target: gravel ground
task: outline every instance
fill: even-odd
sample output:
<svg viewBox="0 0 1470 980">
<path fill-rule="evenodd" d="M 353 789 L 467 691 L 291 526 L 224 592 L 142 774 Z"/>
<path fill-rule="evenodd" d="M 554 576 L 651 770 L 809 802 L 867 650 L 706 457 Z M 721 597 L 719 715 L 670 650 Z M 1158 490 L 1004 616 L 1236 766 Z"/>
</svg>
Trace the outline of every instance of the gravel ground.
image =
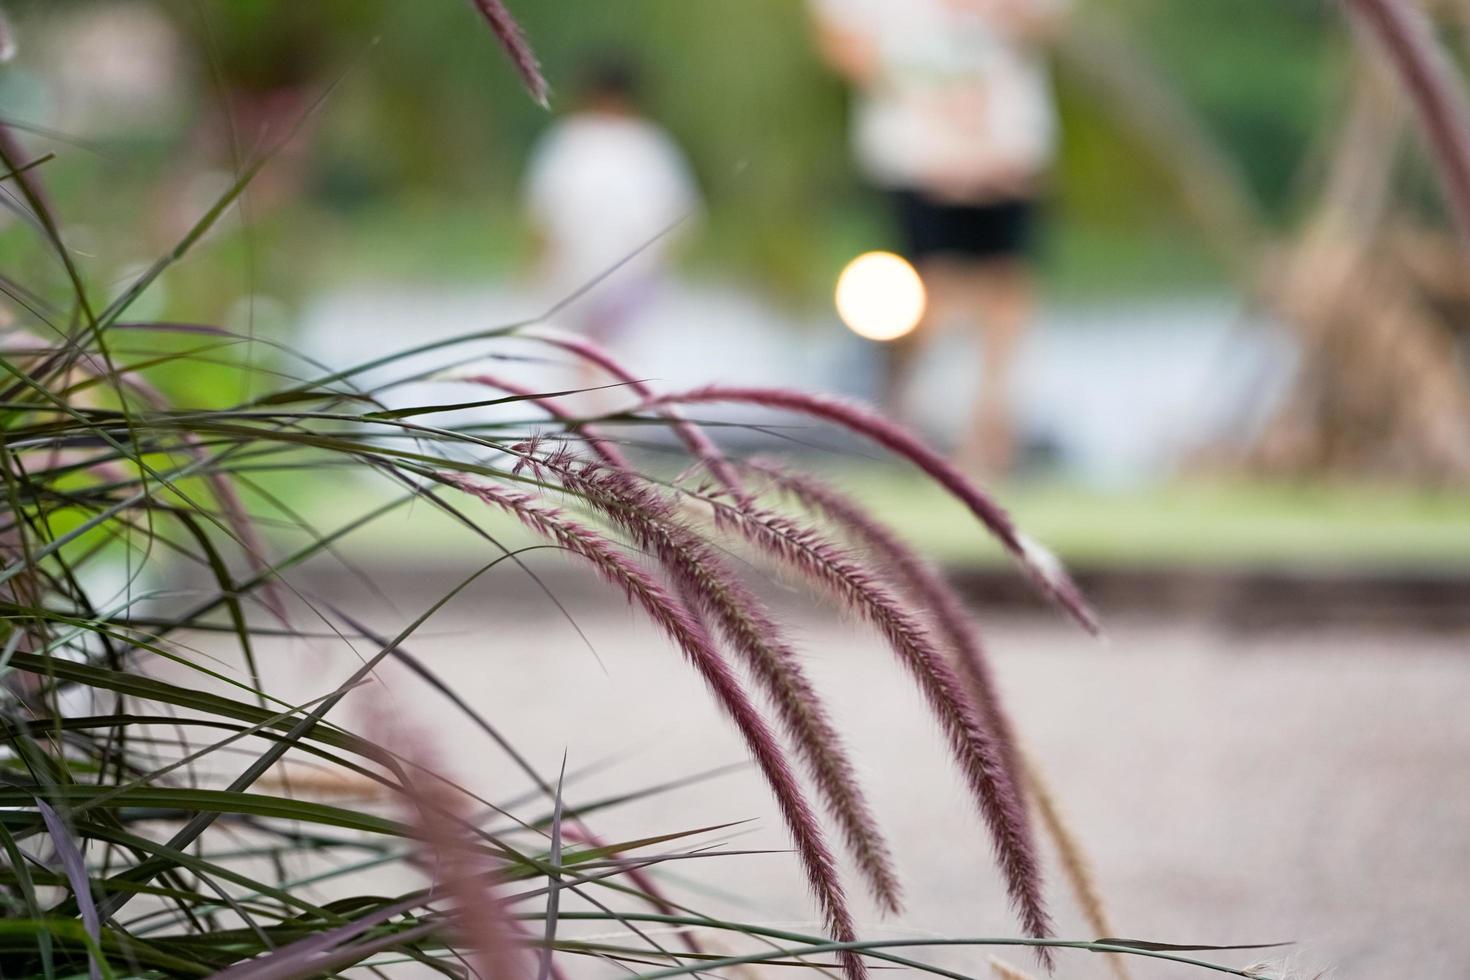
<svg viewBox="0 0 1470 980">
<path fill-rule="evenodd" d="M 1286 959 L 1302 976 L 1460 978 L 1470 975 L 1470 932 L 1463 924 L 1470 893 L 1470 662 L 1463 637 L 1317 632 L 1239 636 L 1196 625 L 1115 621 L 1109 646 L 1100 646 L 1058 623 L 1011 619 L 987 626 L 997 670 L 1019 727 L 1051 776 L 1063 805 L 1090 850 L 1121 935 L 1179 943 L 1298 942 Z M 462 597 L 431 622 L 413 649 L 488 717 L 545 773 L 553 774 L 567 752 L 570 801 L 584 801 L 742 761 L 744 752 L 691 673 L 660 638 L 623 609 L 575 591 L 564 598 L 595 654 L 543 597 L 487 600 L 488 591 Z M 786 615 L 856 757 L 905 879 L 909 905 L 902 919 L 885 921 L 860 902 L 865 932 L 875 935 L 1014 935 L 983 834 L 933 725 L 891 655 L 865 631 L 808 609 Z M 633 837 L 742 820 L 751 822 L 701 838 L 744 848 L 786 847 L 773 805 L 747 768 L 599 814 L 595 824 L 605 835 Z M 789 854 L 684 861 L 668 887 L 701 909 L 772 923 L 807 923 L 813 916 Z M 388 668 L 388 699 L 354 695 L 358 724 L 370 710 L 401 713 L 431 735 L 452 772 L 488 796 L 505 800 L 526 784 L 482 736 L 418 681 Z M 281 692 L 317 695 L 352 669 L 348 655 L 298 646 L 265 651 Z M 1051 878 L 1060 934 L 1087 936 L 1060 882 Z M 1080 952 L 1061 959 L 1058 978 L 1104 977 L 1102 960 Z M 983 954 L 951 950 L 934 959 L 983 976 Z M 1201 976 L 1190 968 L 1142 965 L 1139 977 Z M 1220 954 L 1218 958 L 1244 966 L 1255 954 Z M 384 627 L 402 623 L 381 609 Z"/>
</svg>

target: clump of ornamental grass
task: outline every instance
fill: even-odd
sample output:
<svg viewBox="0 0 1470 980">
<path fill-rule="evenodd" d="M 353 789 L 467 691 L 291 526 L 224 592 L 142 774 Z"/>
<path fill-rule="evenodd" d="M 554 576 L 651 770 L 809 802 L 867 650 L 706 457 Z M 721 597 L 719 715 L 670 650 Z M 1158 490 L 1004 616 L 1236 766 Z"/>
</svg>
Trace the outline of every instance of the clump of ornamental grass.
<svg viewBox="0 0 1470 980">
<path fill-rule="evenodd" d="M 822 907 L 835 937 L 842 942 L 856 941 L 856 931 L 831 853 L 824 842 L 822 831 L 772 732 L 696 616 L 678 599 L 604 535 L 567 516 L 561 509 L 540 503 L 530 495 L 491 483 L 481 483 L 442 474 L 444 481 L 510 513 L 532 530 L 586 561 L 601 576 L 616 587 L 675 643 L 706 682 L 718 704 L 740 733 L 780 807 L 805 868 L 808 882 Z M 863 975 L 862 962 L 850 953 L 846 955 L 849 974 Z"/>
<path fill-rule="evenodd" d="M 204 240 L 271 157 L 262 152 L 173 248 L 117 292 L 66 241 L 67 215 L 45 188 L 46 161 L 0 124 L 0 201 L 20 217 L 47 272 L 27 286 L 0 275 L 14 325 L 0 332 L 0 767 L 0 973 L 7 977 L 224 976 L 237 980 L 290 980 L 358 969 L 459 977 L 559 977 L 570 958 L 669 977 L 764 962 L 840 969 L 856 980 L 876 965 L 943 973 L 901 951 L 942 941 L 873 939 L 851 909 L 828 823 L 881 910 L 901 910 L 900 876 L 847 749 L 795 643 L 725 550 L 741 546 L 874 626 L 924 696 L 981 816 L 1025 936 L 947 939 L 942 944 L 1033 948 L 1046 965 L 1057 948 L 1127 953 L 1209 966 L 1153 944 L 1052 939 L 1031 820 L 1039 792 L 963 606 L 941 577 L 878 522 L 798 470 L 730 458 L 679 406 L 720 401 L 785 409 L 848 428 L 914 463 L 965 504 L 1047 594 L 1090 630 L 1097 622 L 1061 566 L 1019 532 L 1001 507 L 910 434 L 859 405 L 784 390 L 719 388 L 662 394 L 593 345 L 527 324 L 488 329 L 331 368 L 224 327 L 132 319 L 135 304 Z M 739 862 L 713 829 L 655 828 L 633 840 L 597 829 L 600 810 L 678 790 L 680 784 L 628 788 L 613 801 L 577 800 L 576 774 L 540 772 L 505 732 L 409 649 L 427 624 L 490 569 L 528 560 L 497 541 L 491 513 L 506 514 L 605 581 L 670 640 L 739 735 L 772 795 L 823 920 L 824 935 L 706 917 L 682 902 L 659 872 L 673 862 Z M 378 616 L 392 605 L 339 551 L 351 536 L 411 507 L 438 511 L 484 547 L 484 565 L 389 632 L 347 602 L 317 594 L 314 570 L 338 562 L 359 578 Z M 379 670 L 392 661 L 467 718 L 523 779 L 491 797 L 453 780 L 433 761 L 433 732 L 397 721 Z M 583 419 L 560 397 L 484 371 L 486 356 L 528 342 L 598 367 L 629 392 L 630 411 Z M 285 643 L 348 643 L 362 663 L 311 701 L 282 698 L 259 665 Z M 494 388 L 505 417 L 449 422 L 453 399 L 388 408 L 388 393 L 429 376 Z M 667 425 L 687 452 L 693 478 L 668 484 L 641 471 L 620 426 Z M 547 91 L 529 44 L 499 0 L 475 2 L 537 98 Z M 319 527 L 297 514 L 288 483 L 302 474 L 327 475 L 342 505 L 335 525 Z M 217 390 L 253 393 L 234 404 L 178 401 L 152 375 L 182 368 L 215 373 Z M 352 514 L 349 473 L 388 489 Z M 382 872 L 418 869 L 423 884 L 384 896 Z M 336 784 L 363 788 L 351 805 L 315 797 Z M 367 723 L 355 723 L 347 707 L 367 704 Z"/>
</svg>

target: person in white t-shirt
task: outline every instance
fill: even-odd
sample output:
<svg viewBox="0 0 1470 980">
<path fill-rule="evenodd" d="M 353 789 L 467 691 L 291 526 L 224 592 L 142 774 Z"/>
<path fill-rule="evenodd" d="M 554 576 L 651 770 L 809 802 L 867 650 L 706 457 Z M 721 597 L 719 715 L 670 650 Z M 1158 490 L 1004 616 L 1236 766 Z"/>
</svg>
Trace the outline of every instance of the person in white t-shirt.
<svg viewBox="0 0 1470 980">
<path fill-rule="evenodd" d="M 984 356 L 977 395 L 958 456 L 967 467 L 992 473 L 1007 470 L 1015 454 L 1008 390 L 1011 362 L 1034 307 L 1030 261 L 1039 204 L 1056 148 L 1057 122 L 1044 55 L 1044 42 L 1061 15 L 1066 0 L 813 0 L 822 52 L 830 64 L 855 86 L 853 147 L 864 176 L 890 196 L 907 255 L 917 265 L 930 294 L 930 313 L 916 335 L 890 344 L 885 398 L 890 410 L 901 415 L 905 390 L 918 347 L 948 318 L 964 313 L 983 328 Z"/>
<path fill-rule="evenodd" d="M 640 110 L 637 72 L 630 62 L 616 55 L 590 59 L 578 85 L 575 107 L 546 131 L 533 148 L 524 178 L 524 195 L 537 245 L 536 266 L 541 286 L 555 303 L 586 289 L 557 316 L 557 323 L 601 342 L 614 345 L 644 309 L 667 271 L 671 248 L 688 219 L 700 208 L 700 195 L 688 163 L 673 137 Z"/>
</svg>

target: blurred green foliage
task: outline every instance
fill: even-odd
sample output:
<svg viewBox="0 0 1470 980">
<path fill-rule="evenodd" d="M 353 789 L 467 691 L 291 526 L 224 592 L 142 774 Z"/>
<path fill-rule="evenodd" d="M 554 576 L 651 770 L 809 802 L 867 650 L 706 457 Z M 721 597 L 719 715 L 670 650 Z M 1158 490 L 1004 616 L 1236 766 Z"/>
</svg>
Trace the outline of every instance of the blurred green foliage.
<svg viewBox="0 0 1470 980">
<path fill-rule="evenodd" d="M 278 89 L 332 93 L 309 123 L 301 198 L 285 209 L 257 208 L 251 241 L 222 247 L 201 263 L 254 261 L 252 277 L 287 297 L 325 276 L 469 279 L 513 271 L 525 236 L 516 191 L 525 152 L 548 118 L 524 96 L 510 67 L 465 0 L 157 0 L 186 38 L 188 96 L 177 118 L 155 120 L 156 131 L 114 136 L 102 157 L 67 151 L 50 168 L 65 200 L 99 226 L 122 211 L 143 215 L 178 188 L 175 165 L 192 151 L 187 132 L 221 116 L 222 92 L 260 98 Z M 512 0 L 564 106 L 581 57 L 614 46 L 635 53 L 646 67 L 649 110 L 683 142 L 704 186 L 711 212 L 690 264 L 696 270 L 750 281 L 773 293 L 809 300 L 824 294 L 836 268 L 855 251 L 892 241 L 881 199 L 861 185 L 850 167 L 845 130 L 846 93 L 815 59 L 801 0 L 690 3 L 686 0 Z M 1345 34 L 1331 5 L 1306 0 L 1081 0 L 1078 19 L 1104 18 L 1125 28 L 1143 56 L 1222 141 L 1274 218 L 1291 214 L 1295 176 L 1336 102 Z M 1058 85 L 1067 130 L 1048 265 L 1055 286 L 1088 291 L 1154 289 L 1209 284 L 1217 275 L 1150 153 L 1119 130 L 1105 96 L 1062 71 Z M 32 0 L 14 5 L 23 35 L 115 0 Z M 48 67 L 28 60 L 23 58 L 0 79 L 0 111 L 24 117 L 15 97 Z M 145 254 L 122 255 L 150 237 L 116 245 L 118 265 L 145 260 Z M 258 133 L 236 132 L 242 152 L 258 143 Z M 212 166 L 230 167 L 215 147 Z M 2 256 L 13 235 L 0 234 Z"/>
<path fill-rule="evenodd" d="M 1110 0 L 1099 4 L 1127 26 L 1164 78 L 1172 82 L 1234 156 L 1256 193 L 1274 214 L 1283 216 L 1293 204 L 1294 178 L 1324 125 L 1333 119 L 1350 47 L 1339 6 L 1319 0 L 1189 0 Z"/>
</svg>

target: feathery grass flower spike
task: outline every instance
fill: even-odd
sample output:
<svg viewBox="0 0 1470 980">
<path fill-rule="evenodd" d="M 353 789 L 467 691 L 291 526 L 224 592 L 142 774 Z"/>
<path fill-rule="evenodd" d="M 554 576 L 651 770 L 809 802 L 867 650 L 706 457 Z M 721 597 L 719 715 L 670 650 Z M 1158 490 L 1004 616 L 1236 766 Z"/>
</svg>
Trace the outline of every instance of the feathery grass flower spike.
<svg viewBox="0 0 1470 980">
<path fill-rule="evenodd" d="M 669 394 L 646 400 L 639 408 L 655 409 L 668 405 L 728 402 L 784 410 L 819 418 L 852 431 L 911 461 L 967 506 L 994 535 L 1039 587 L 1091 633 L 1100 633 L 1100 624 L 1084 597 L 1055 556 L 1018 530 L 1008 513 L 941 456 L 908 431 L 864 405 L 846 399 L 777 388 L 707 386 L 680 393 Z"/>
<path fill-rule="evenodd" d="M 549 107 L 550 87 L 541 69 L 539 61 L 519 24 L 501 0 L 470 0 L 476 9 L 486 21 L 504 48 L 531 96 L 543 108 Z"/>
<path fill-rule="evenodd" d="M 474 482 L 457 474 L 443 473 L 440 480 L 511 514 L 533 531 L 587 561 L 600 576 L 617 587 L 672 639 L 705 681 L 723 710 L 736 726 L 771 789 L 795 843 L 806 872 L 808 884 L 823 909 L 833 938 L 842 943 L 855 940 L 856 928 L 823 833 L 775 737 L 696 617 L 614 542 L 567 516 L 560 508 L 542 504 L 532 496 L 491 483 Z M 849 950 L 841 956 L 850 980 L 862 980 L 868 973 L 860 955 Z"/>
</svg>

